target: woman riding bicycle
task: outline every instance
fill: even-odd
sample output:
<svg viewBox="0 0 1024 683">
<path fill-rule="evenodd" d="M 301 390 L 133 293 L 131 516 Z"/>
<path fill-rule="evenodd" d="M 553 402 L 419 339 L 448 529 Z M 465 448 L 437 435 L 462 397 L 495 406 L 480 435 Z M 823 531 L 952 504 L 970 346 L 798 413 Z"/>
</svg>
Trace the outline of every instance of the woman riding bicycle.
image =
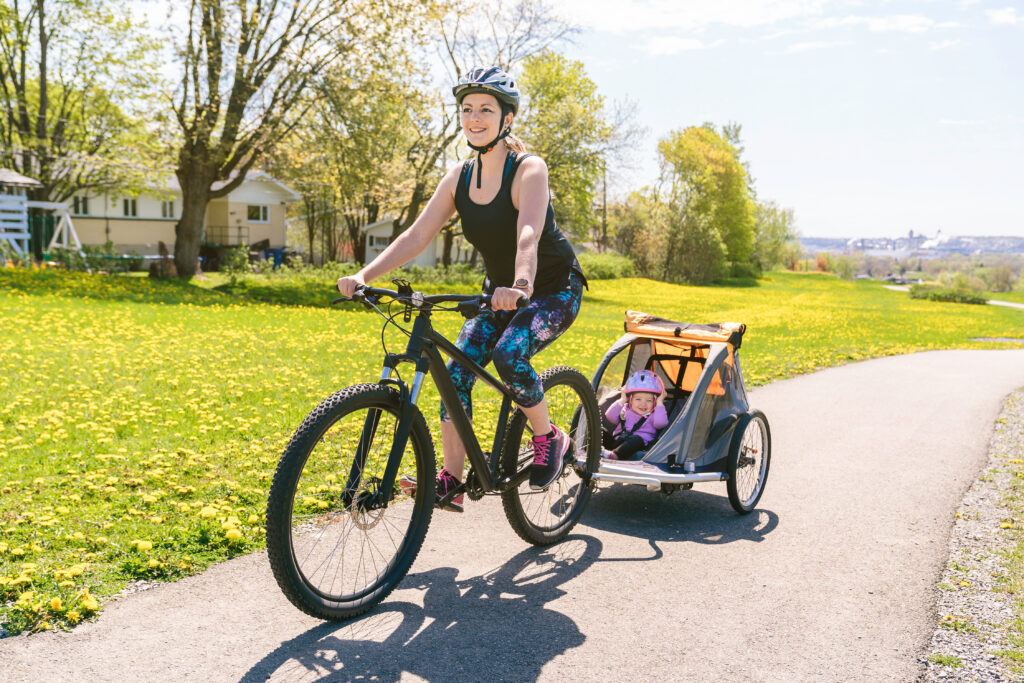
<svg viewBox="0 0 1024 683">
<path fill-rule="evenodd" d="M 512 122 L 518 111 L 520 94 L 512 78 L 499 67 L 470 69 L 452 89 L 459 105 L 462 128 L 470 147 L 477 152 L 476 157 L 452 167 L 442 179 L 422 214 L 376 258 L 354 275 L 338 279 L 338 290 L 351 297 L 356 288 L 405 264 L 425 249 L 457 210 L 464 235 L 483 257 L 486 274 L 484 293 L 491 294 L 491 310 L 467 321 L 458 335 L 457 347 L 482 366 L 493 360 L 499 376 L 516 397 L 516 403 L 532 425 L 534 458 L 530 474 L 530 487 L 538 491 L 549 486 L 560 474 L 571 441 L 565 432 L 550 423 L 541 382 L 529 360 L 562 334 L 576 319 L 586 282 L 571 246 L 556 225 L 550 199 L 546 164 L 538 156 L 526 154 L 522 142 L 510 134 Z M 442 403 L 441 426 L 444 467 L 437 476 L 437 500 L 441 500 L 461 483 L 466 455 L 465 448 Z M 476 376 L 453 361 L 447 366 L 467 414 L 472 417 L 471 391 Z M 448 501 L 444 509 L 462 512 L 462 494 Z M 528 296 L 530 305 L 517 310 L 518 299 Z"/>
</svg>

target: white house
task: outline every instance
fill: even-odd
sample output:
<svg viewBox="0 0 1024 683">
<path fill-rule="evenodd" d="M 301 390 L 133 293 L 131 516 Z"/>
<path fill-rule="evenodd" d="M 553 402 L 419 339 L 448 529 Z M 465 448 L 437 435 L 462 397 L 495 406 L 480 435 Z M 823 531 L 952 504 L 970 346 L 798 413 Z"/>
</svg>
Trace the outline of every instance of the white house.
<svg viewBox="0 0 1024 683">
<path fill-rule="evenodd" d="M 163 241 L 172 252 L 175 239 L 175 226 L 181 216 L 182 200 L 181 188 L 176 178 L 172 176 L 137 196 L 104 192 L 85 192 L 75 195 L 70 202 L 75 228 L 82 243 L 88 245 L 102 245 L 110 240 L 120 252 L 134 252 L 141 255 L 156 254 L 158 241 Z M 241 185 L 225 196 L 209 201 L 205 215 L 204 244 L 219 246 L 255 243 L 267 239 L 270 247 L 284 247 L 286 240 L 285 214 L 287 203 L 299 200 L 301 196 L 286 185 L 262 171 L 250 172 Z M 218 182 L 212 188 L 223 187 L 224 183 Z"/>
<path fill-rule="evenodd" d="M 390 243 L 393 231 L 394 219 L 388 218 L 363 226 L 360 230 L 366 235 L 366 262 L 368 263 L 375 259 Z M 415 265 L 425 267 L 433 267 L 443 262 L 443 236 L 437 235 L 428 247 L 416 257 L 404 265 Z M 460 236 L 456 236 L 453 248 L 452 263 L 469 262 L 472 252 L 472 247 Z"/>
</svg>

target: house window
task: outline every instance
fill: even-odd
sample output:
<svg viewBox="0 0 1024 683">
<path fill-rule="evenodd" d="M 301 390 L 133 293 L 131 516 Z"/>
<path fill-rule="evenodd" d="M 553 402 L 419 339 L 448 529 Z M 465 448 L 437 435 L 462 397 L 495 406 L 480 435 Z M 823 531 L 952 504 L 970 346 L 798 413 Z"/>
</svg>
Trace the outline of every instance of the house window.
<svg viewBox="0 0 1024 683">
<path fill-rule="evenodd" d="M 269 222 L 269 209 L 268 205 L 247 205 L 247 217 L 250 222 Z"/>
<path fill-rule="evenodd" d="M 89 215 L 88 200 L 88 196 L 73 196 L 73 204 L 72 211 L 73 215 L 77 215 L 84 216 Z"/>
<path fill-rule="evenodd" d="M 370 247 L 386 247 L 390 242 L 390 236 L 370 236 Z"/>
<path fill-rule="evenodd" d="M 161 216 L 164 218 L 175 218 L 174 200 L 161 201 Z"/>
<path fill-rule="evenodd" d="M 137 201 L 133 198 L 123 198 L 123 215 L 126 217 L 137 217 Z"/>
</svg>

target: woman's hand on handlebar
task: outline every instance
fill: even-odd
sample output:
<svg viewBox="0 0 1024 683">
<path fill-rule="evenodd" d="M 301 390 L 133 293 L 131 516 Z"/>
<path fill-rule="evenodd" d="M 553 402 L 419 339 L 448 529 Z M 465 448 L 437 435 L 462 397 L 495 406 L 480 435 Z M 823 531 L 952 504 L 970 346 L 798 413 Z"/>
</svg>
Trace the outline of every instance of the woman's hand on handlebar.
<svg viewBox="0 0 1024 683">
<path fill-rule="evenodd" d="M 366 284 L 361 275 L 357 273 L 357 274 L 343 277 L 338 279 L 337 283 L 337 287 L 340 293 L 344 296 L 351 298 L 358 287 L 362 287 Z"/>
<path fill-rule="evenodd" d="M 494 291 L 491 298 L 491 308 L 496 311 L 503 310 L 515 310 L 517 307 L 517 301 L 528 298 L 523 290 L 515 288 L 497 287 Z"/>
</svg>

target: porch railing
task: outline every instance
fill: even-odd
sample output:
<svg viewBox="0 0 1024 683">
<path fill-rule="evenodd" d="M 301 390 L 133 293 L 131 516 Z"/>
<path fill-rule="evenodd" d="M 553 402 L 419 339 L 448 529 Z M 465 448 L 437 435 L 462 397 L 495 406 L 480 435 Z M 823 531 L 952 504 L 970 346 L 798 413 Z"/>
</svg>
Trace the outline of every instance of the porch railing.
<svg viewBox="0 0 1024 683">
<path fill-rule="evenodd" d="M 246 225 L 214 225 L 212 226 L 207 226 L 205 230 L 206 235 L 205 244 L 213 246 L 230 246 L 244 244 L 249 244 L 249 227 Z"/>
</svg>

